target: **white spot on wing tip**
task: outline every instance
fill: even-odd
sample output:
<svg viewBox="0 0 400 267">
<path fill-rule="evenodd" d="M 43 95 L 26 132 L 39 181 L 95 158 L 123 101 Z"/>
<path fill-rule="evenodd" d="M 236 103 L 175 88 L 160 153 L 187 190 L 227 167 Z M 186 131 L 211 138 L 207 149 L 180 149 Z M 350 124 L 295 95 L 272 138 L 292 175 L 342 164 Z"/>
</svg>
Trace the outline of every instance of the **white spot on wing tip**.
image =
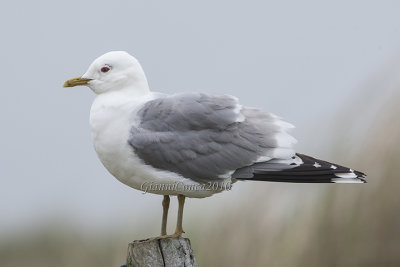
<svg viewBox="0 0 400 267">
<path fill-rule="evenodd" d="M 352 172 L 347 172 L 349 173 L 335 173 L 335 177 L 336 175 L 337 177 L 346 179 L 357 178 L 357 175 L 356 174 Z"/>
<path fill-rule="evenodd" d="M 322 166 L 317 162 L 315 162 L 313 166 L 316 168 L 320 168 Z"/>
<path fill-rule="evenodd" d="M 344 179 L 340 178 L 335 178 L 331 180 L 333 181 L 331 182 L 336 183 L 365 183 L 365 182 L 357 178 Z"/>
<path fill-rule="evenodd" d="M 333 169 L 337 169 L 338 168 L 334 165 L 330 165 L 332 166 L 329 168 Z"/>
</svg>

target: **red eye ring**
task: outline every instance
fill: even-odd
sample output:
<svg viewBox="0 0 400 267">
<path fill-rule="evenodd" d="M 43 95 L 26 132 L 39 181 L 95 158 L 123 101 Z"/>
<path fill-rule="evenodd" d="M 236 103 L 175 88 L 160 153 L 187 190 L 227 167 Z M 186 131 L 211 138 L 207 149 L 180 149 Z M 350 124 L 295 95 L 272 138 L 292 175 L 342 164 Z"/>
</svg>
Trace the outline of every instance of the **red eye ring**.
<svg viewBox="0 0 400 267">
<path fill-rule="evenodd" d="M 101 70 L 101 72 L 105 73 L 109 71 L 111 69 L 108 67 L 102 67 Z"/>
</svg>

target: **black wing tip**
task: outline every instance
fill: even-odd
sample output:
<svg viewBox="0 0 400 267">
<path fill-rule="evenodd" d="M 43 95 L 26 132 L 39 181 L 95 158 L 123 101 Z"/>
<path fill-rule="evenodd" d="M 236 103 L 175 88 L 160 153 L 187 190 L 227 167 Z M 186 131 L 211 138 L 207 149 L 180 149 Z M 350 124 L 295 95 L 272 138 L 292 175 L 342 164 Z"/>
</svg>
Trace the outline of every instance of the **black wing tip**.
<svg viewBox="0 0 400 267">
<path fill-rule="evenodd" d="M 254 168 L 251 173 L 247 173 L 248 177 L 240 177 L 240 173 L 235 179 L 240 180 L 266 181 L 273 182 L 300 183 L 367 183 L 366 178 L 367 175 L 363 172 L 357 171 L 347 167 L 321 160 L 303 154 L 295 153 L 303 162 L 303 163 L 293 168 L 275 171 Z M 349 177 L 342 177 L 338 174 L 353 174 Z"/>
<path fill-rule="evenodd" d="M 369 182 L 365 179 L 366 177 L 366 175 L 364 174 L 360 177 L 358 177 L 356 178 L 360 180 L 364 183 L 368 183 Z"/>
</svg>

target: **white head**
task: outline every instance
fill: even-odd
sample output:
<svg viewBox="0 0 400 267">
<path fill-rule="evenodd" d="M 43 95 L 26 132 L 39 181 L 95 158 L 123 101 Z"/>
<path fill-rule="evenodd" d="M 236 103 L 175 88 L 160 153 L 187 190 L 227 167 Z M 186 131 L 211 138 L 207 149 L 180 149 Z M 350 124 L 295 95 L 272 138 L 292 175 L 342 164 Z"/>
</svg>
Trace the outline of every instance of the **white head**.
<svg viewBox="0 0 400 267">
<path fill-rule="evenodd" d="M 71 87 L 79 85 L 85 85 L 92 89 L 97 94 L 120 90 L 135 90 L 139 94 L 149 92 L 147 80 L 143 70 L 138 60 L 126 52 L 124 51 L 111 51 L 95 59 L 88 69 L 85 74 L 80 77 L 71 79 L 64 83 L 64 87 Z"/>
</svg>

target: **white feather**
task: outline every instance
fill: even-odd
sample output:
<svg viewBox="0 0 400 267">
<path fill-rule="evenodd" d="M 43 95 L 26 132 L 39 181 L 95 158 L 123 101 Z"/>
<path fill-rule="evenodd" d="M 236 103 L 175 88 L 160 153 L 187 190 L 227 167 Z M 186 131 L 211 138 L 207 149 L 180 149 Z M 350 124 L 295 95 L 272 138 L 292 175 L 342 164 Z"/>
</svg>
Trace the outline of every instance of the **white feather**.
<svg viewBox="0 0 400 267">
<path fill-rule="evenodd" d="M 352 172 L 347 172 L 349 173 L 335 173 L 335 177 L 336 176 L 340 178 L 350 179 L 353 178 L 357 178 L 357 175 L 356 174 Z"/>
<path fill-rule="evenodd" d="M 363 183 L 365 182 L 361 180 L 356 178 L 344 179 L 339 178 L 336 178 L 332 179 L 332 182 L 335 183 Z"/>
</svg>

